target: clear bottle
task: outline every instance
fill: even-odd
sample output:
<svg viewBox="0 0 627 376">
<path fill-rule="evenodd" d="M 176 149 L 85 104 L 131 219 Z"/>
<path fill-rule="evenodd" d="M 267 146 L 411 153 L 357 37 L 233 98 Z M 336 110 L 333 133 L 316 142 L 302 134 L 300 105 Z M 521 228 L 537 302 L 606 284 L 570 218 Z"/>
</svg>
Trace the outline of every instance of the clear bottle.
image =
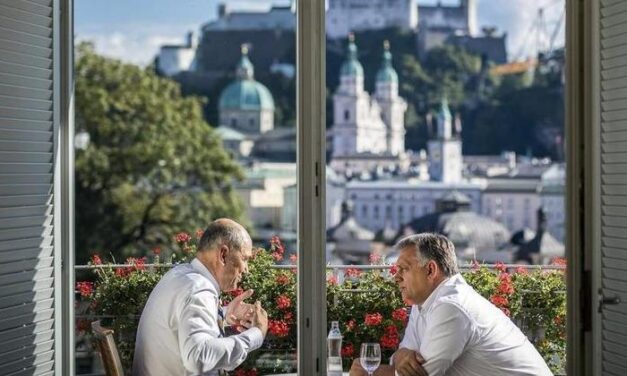
<svg viewBox="0 0 627 376">
<path fill-rule="evenodd" d="M 327 371 L 327 376 L 342 376 L 343 369 L 342 366 L 341 350 L 342 344 L 342 335 L 339 328 L 339 322 L 334 320 L 331 324 L 331 328 L 329 332 L 327 340 L 328 348 Z"/>
</svg>

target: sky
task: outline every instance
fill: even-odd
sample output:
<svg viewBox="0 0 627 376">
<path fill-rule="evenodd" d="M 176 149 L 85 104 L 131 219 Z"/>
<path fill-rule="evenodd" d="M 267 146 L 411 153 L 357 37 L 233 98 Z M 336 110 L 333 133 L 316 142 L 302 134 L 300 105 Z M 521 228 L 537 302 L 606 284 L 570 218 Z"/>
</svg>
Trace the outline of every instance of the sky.
<svg viewBox="0 0 627 376">
<path fill-rule="evenodd" d="M 104 55 L 139 65 L 146 65 L 150 63 L 158 51 L 161 45 L 182 43 L 187 32 L 192 31 L 198 32 L 201 25 L 216 18 L 218 4 L 225 0 L 75 0 L 75 35 L 77 41 L 89 40 L 94 43 L 98 52 Z M 510 57 L 523 57 L 528 53 L 532 52 L 535 45 L 535 34 L 530 31 L 537 17 L 539 7 L 545 9 L 544 18 L 549 35 L 553 33 L 558 21 L 563 13 L 564 0 L 476 0 L 479 27 L 486 26 L 497 26 L 497 32 L 507 32 L 507 48 Z M 227 0 L 229 9 L 239 9 L 260 10 L 267 9 L 272 3 L 285 4 L 285 0 Z M 556 41 L 558 45 L 563 45 L 564 37 L 564 23 L 563 21 Z M 418 0 L 419 4 L 435 4 L 435 0 Z M 442 4 L 457 4 L 459 0 L 442 0 Z"/>
</svg>

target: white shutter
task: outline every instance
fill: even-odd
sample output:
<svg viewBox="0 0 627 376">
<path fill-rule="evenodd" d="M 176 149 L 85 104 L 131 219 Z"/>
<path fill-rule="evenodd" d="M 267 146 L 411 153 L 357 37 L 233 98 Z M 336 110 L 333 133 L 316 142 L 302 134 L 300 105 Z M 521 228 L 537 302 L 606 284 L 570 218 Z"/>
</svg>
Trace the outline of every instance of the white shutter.
<svg viewBox="0 0 627 376">
<path fill-rule="evenodd" d="M 53 234 L 53 199 L 56 148 L 55 103 L 55 76 L 53 72 L 54 55 L 54 18 L 58 17 L 53 0 L 0 0 L 0 375 L 42 375 L 55 373 L 55 346 L 59 329 L 55 316 L 55 294 L 55 279 L 59 274 L 60 264 L 55 253 Z"/>
<path fill-rule="evenodd" d="M 598 29 L 595 34 L 596 42 L 600 53 L 593 74 L 598 87 L 597 106 L 600 125 L 598 142 L 601 149 L 594 152 L 600 154 L 597 160 L 600 164 L 597 185 L 596 201 L 600 203 L 600 226 L 598 239 L 600 252 L 600 283 L 599 300 L 605 299 L 606 304 L 601 304 L 601 308 L 598 340 L 600 353 L 598 368 L 603 375 L 627 376 L 627 0 L 599 0 L 598 5 Z"/>
</svg>

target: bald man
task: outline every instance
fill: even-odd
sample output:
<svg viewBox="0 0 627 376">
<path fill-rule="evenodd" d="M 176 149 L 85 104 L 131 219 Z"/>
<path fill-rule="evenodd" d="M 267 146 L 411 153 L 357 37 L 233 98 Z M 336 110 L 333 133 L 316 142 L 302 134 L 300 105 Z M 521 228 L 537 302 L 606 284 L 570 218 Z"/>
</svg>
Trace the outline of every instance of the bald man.
<svg viewBox="0 0 627 376">
<path fill-rule="evenodd" d="M 226 309 L 221 308 L 220 293 L 235 290 L 244 273 L 248 272 L 248 260 L 252 255 L 252 242 L 248 233 L 240 224 L 228 219 L 218 219 L 209 225 L 201 238 L 196 257 L 191 263 L 177 266 L 167 273 L 152 291 L 144 309 L 138 326 L 132 375 L 222 375 L 240 365 L 250 352 L 260 347 L 266 334 L 268 323 L 267 314 L 258 302 L 249 305 L 243 301 L 252 295 L 252 290 L 247 291 L 232 301 Z M 224 322 L 230 325 L 243 326 L 246 330 L 236 335 L 224 337 Z"/>
</svg>

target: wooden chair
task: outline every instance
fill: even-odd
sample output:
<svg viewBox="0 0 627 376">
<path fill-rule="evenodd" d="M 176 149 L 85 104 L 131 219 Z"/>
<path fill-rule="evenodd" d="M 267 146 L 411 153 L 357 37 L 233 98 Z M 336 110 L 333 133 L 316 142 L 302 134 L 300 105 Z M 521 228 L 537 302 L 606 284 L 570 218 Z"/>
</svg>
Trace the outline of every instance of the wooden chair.
<svg viewBox="0 0 627 376">
<path fill-rule="evenodd" d="M 114 331 L 111 329 L 102 327 L 99 320 L 91 323 L 93 333 L 97 343 L 101 356 L 106 376 L 124 376 L 124 372 L 119 354 L 113 337 Z"/>
</svg>

